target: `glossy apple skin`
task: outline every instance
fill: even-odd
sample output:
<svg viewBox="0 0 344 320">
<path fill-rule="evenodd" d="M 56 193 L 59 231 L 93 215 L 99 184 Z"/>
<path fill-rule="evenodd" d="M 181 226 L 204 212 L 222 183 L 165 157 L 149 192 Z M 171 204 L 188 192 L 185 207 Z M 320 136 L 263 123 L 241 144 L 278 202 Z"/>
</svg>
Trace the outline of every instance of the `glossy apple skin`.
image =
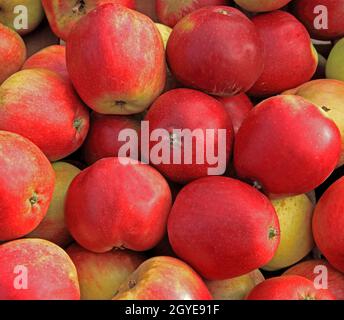
<svg viewBox="0 0 344 320">
<path fill-rule="evenodd" d="M 69 78 L 66 63 L 66 51 L 65 46 L 59 45 L 53 45 L 45 48 L 34 54 L 26 60 L 22 68 L 23 69 L 30 69 L 39 68 L 48 69 L 57 73 L 67 81 L 69 80 Z"/>
<path fill-rule="evenodd" d="M 91 119 L 90 129 L 84 144 L 83 145 L 83 153 L 85 162 L 90 165 L 103 158 L 108 157 L 118 157 L 119 149 L 126 143 L 119 141 L 120 130 L 129 129 L 135 130 L 140 138 L 140 121 L 132 117 L 128 116 L 104 115 L 92 112 Z"/>
<path fill-rule="evenodd" d="M 213 300 L 205 284 L 198 274 L 184 262 L 175 258 L 169 257 L 154 257 L 142 263 L 136 271 L 130 275 L 124 283 L 120 286 L 118 294 L 114 296 L 113 300 Z"/>
<path fill-rule="evenodd" d="M 285 272 L 284 271 L 284 275 L 296 275 L 304 277 L 312 281 L 320 274 L 315 272 L 315 268 L 319 266 L 323 266 L 327 268 L 328 276 L 328 289 L 334 296 L 338 300 L 344 300 L 344 274 L 339 272 L 330 265 L 327 261 L 323 260 L 309 260 L 300 263 L 292 267 Z"/>
<path fill-rule="evenodd" d="M 206 177 L 195 181 L 189 184 L 180 191 L 173 205 L 168 222 L 168 234 L 171 245 L 176 255 L 191 265 L 200 275 L 209 280 L 222 280 L 243 275 L 252 271 L 262 266 L 272 259 L 279 243 L 279 225 L 276 213 L 271 203 L 267 197 L 252 187 L 238 180 L 224 177 Z"/>
<path fill-rule="evenodd" d="M 21 37 L 15 32 L 9 28 L 5 26 L 0 23 L 0 37 L 1 41 L 0 52 L 0 62 L 1 60 L 0 69 L 0 85 L 4 81 L 10 76 L 19 70 L 23 64 L 26 58 L 26 47 Z"/>
<path fill-rule="evenodd" d="M 253 0 L 255 1 L 249 0 L 234 0 L 237 5 L 246 10 L 252 12 L 265 12 L 277 10 L 283 7 L 288 4 L 292 0 Z"/>
<path fill-rule="evenodd" d="M 298 19 L 306 26 L 312 37 L 316 39 L 327 40 L 331 40 L 339 38 L 344 36 L 344 22 L 343 18 L 344 14 L 344 9 L 342 1 L 334 0 L 297 0 L 294 5 L 295 9 L 294 12 Z M 314 12 L 317 6 L 325 6 L 328 11 L 328 29 L 316 29 L 314 24 L 315 20 L 319 14 Z"/>
<path fill-rule="evenodd" d="M 331 51 L 326 65 L 326 77 L 330 79 L 335 79 L 339 80 L 343 82 L 344 80 L 344 38 L 337 42 Z"/>
<path fill-rule="evenodd" d="M 246 91 L 252 87 L 263 71 L 263 46 L 254 25 L 245 15 L 235 8 L 224 6 L 213 6 L 200 9 L 181 19 L 174 28 L 167 45 L 167 58 L 170 69 L 179 82 L 187 86 L 218 96 L 231 96 Z"/>
<path fill-rule="evenodd" d="M 61 159 L 72 153 L 80 147 L 86 137 L 89 127 L 89 114 L 87 109 L 76 95 L 70 84 L 66 83 L 63 78 L 56 73 L 46 69 L 32 69 L 20 71 L 13 75 L 2 84 L 0 88 L 0 129 L 18 133 L 29 139 L 33 142 L 43 151 L 50 161 L 53 161 Z"/>
<path fill-rule="evenodd" d="M 264 69 L 262 74 L 252 88 L 250 89 L 249 94 L 255 96 L 266 96 L 278 94 L 285 90 L 290 89 L 310 80 L 316 71 L 318 60 L 317 54 L 311 43 L 310 37 L 306 29 L 297 19 L 287 12 L 279 11 L 264 14 L 251 18 L 264 45 Z"/>
<path fill-rule="evenodd" d="M 16 134 L 4 131 L 0 131 L 0 202 L 0 240 L 12 240 L 23 236 L 27 234 L 37 227 L 44 217 L 48 209 L 49 204 L 51 200 L 55 181 L 55 175 L 50 163 L 38 147 L 28 140 Z"/>
<path fill-rule="evenodd" d="M 215 6 L 226 5 L 228 1 L 224 0 L 183 0 L 179 1 L 171 0 L 156 0 L 156 12 L 159 20 L 164 24 L 169 26 L 173 28 L 176 24 L 181 19 L 192 12 L 204 7 L 209 6 Z"/>
<path fill-rule="evenodd" d="M 48 241 L 40 239 L 20 239 L 0 245 L 0 300 L 80 300 L 80 294 L 77 271 L 73 263 L 64 250 L 52 243 Z M 14 285 L 14 282 L 19 273 L 13 272 L 17 266 L 25 266 L 27 269 L 27 289 L 17 290 Z"/>
<path fill-rule="evenodd" d="M 125 248 L 136 251 L 143 251 L 151 249 L 162 239 L 166 229 L 166 224 L 171 205 L 171 192 L 165 179 L 153 168 L 140 162 L 123 165 L 120 158 L 105 158 L 87 168 L 74 179 L 68 191 L 65 210 L 67 226 L 75 240 L 88 250 L 101 253 L 109 251 L 113 248 Z"/>
<path fill-rule="evenodd" d="M 129 8 L 134 9 L 135 5 L 135 0 L 84 0 L 82 5 L 81 1 L 51 0 L 42 0 L 42 3 L 51 28 L 56 35 L 61 39 L 66 41 L 71 31 L 81 18 L 86 15 L 91 11 L 99 6 L 107 3 L 118 4 L 125 6 Z"/>
<path fill-rule="evenodd" d="M 201 92 L 190 89 L 176 89 L 168 92 L 159 97 L 154 103 L 144 119 L 149 122 L 150 135 L 153 130 L 160 129 L 168 130 L 172 134 L 174 129 L 189 129 L 192 131 L 200 128 L 205 138 L 206 129 L 218 130 L 222 129 L 226 130 L 225 153 L 228 163 L 232 149 L 232 144 L 234 136 L 231 121 L 222 104 L 215 99 Z M 204 164 L 197 164 L 197 147 L 195 139 L 193 140 L 192 153 L 192 164 L 186 164 L 183 159 L 181 164 L 177 164 L 173 163 L 173 148 L 180 148 L 180 141 L 165 139 L 164 142 L 165 146 L 171 150 L 171 154 L 169 163 L 153 164 L 160 172 L 171 180 L 178 183 L 186 183 L 195 179 L 209 175 L 208 169 L 216 166 L 207 162 L 206 153 L 207 148 L 210 148 L 210 142 L 206 145 L 206 139 L 204 139 Z M 215 148 L 209 150 L 218 150 L 218 146 L 220 138 L 217 130 L 212 145 Z M 158 142 L 150 141 L 150 152 Z M 185 152 L 184 148 L 188 146 L 181 145 L 182 155 Z M 148 159 L 146 153 L 144 158 Z"/>
<path fill-rule="evenodd" d="M 235 133 L 236 135 L 242 123 L 247 116 L 249 112 L 253 109 L 254 105 L 253 104 L 249 98 L 245 93 L 243 93 L 230 97 L 226 97 L 218 98 L 218 99 L 224 106 L 232 121 L 233 128 Z"/>
<path fill-rule="evenodd" d="M 76 244 L 72 244 L 66 251 L 69 256 L 72 260 L 77 270 L 80 287 L 81 300 L 111 300 L 120 286 L 133 271 L 145 260 L 144 257 L 136 253 L 124 250 L 113 250 L 109 252 L 100 254 L 91 252 L 83 248 Z"/>
<path fill-rule="evenodd" d="M 317 290 L 314 286 L 313 282 L 303 277 L 294 275 L 275 277 L 264 281 L 254 288 L 250 293 L 247 300 L 336 300 L 332 294 L 329 290 L 323 289 L 319 289 Z"/>
<path fill-rule="evenodd" d="M 344 178 L 341 178 L 329 187 L 316 206 L 313 218 L 313 231 L 315 242 L 320 250 L 333 267 L 344 273 L 344 239 L 343 232 L 339 231 L 344 227 L 343 209 L 344 211 Z"/>
<path fill-rule="evenodd" d="M 240 177 L 254 182 L 269 194 L 281 196 L 290 195 L 295 195 L 310 192 L 324 182 L 333 171 L 339 160 L 341 146 L 340 133 L 334 122 L 326 117 L 324 112 L 311 103 L 301 97 L 290 95 L 272 97 L 263 101 L 252 110 L 240 128 L 236 138 L 234 153 L 234 165 L 237 173 Z"/>
<path fill-rule="evenodd" d="M 121 6 L 108 3 L 99 7 L 80 20 L 69 36 L 66 52 L 67 66 L 72 82 L 83 101 L 95 111 L 104 114 L 133 114 L 143 112 L 163 90 L 166 78 L 166 68 L 163 41 L 155 24 L 146 16 L 138 12 Z"/>
</svg>

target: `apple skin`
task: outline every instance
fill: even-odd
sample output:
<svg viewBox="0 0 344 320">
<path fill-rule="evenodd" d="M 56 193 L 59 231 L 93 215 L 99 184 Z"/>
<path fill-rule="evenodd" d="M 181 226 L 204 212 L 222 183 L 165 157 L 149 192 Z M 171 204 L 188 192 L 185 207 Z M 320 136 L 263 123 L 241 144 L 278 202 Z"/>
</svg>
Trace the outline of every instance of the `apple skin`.
<svg viewBox="0 0 344 320">
<path fill-rule="evenodd" d="M 65 46 L 59 45 L 52 45 L 44 48 L 27 59 L 23 65 L 22 69 L 32 69 L 39 68 L 48 69 L 57 73 L 67 81 L 69 81 L 69 78 L 66 63 L 66 51 Z"/>
<path fill-rule="evenodd" d="M 72 82 L 83 101 L 95 111 L 104 114 L 116 114 L 120 115 L 140 113 L 146 109 L 164 89 L 166 77 L 166 66 L 163 42 L 158 29 L 148 17 L 140 13 L 121 6 L 108 3 L 97 8 L 81 19 L 69 36 L 66 49 L 67 66 Z"/>
<path fill-rule="evenodd" d="M 67 226 L 73 237 L 78 243 L 88 250 L 99 253 L 107 252 L 115 248 L 125 248 L 136 251 L 146 251 L 156 246 L 165 234 L 167 218 L 171 207 L 171 192 L 165 179 L 153 168 L 140 162 L 132 160 L 129 164 L 123 165 L 124 158 L 105 158 L 97 162 L 80 173 L 73 181 L 69 188 L 67 195 L 65 211 Z"/>
<path fill-rule="evenodd" d="M 343 38 L 335 44 L 335 45 L 331 51 L 327 61 L 326 68 L 326 77 L 330 79 L 336 79 L 342 81 L 344 81 L 344 38 Z"/>
<path fill-rule="evenodd" d="M 109 252 L 100 254 L 91 252 L 83 248 L 76 244 L 72 244 L 66 251 L 69 256 L 72 260 L 77 270 L 80 287 L 81 300 L 111 300 L 120 286 L 133 271 L 145 260 L 143 256 L 129 251 L 117 250 L 113 250 Z"/>
<path fill-rule="evenodd" d="M 313 231 L 315 242 L 320 250 L 327 259 L 331 265 L 340 271 L 344 273 L 344 236 L 342 231 L 344 226 L 343 210 L 344 206 L 344 178 L 341 178 L 328 188 L 319 201 L 315 209 L 313 219 Z"/>
<path fill-rule="evenodd" d="M 295 275 L 290 275 L 288 276 L 275 277 L 264 281 L 254 288 L 250 293 L 247 300 L 336 300 L 332 294 L 329 290 L 323 289 L 316 289 L 312 281 L 303 277 Z"/>
<path fill-rule="evenodd" d="M 244 120 L 247 116 L 249 112 L 253 109 L 254 105 L 253 104 L 249 98 L 245 93 L 243 93 L 230 97 L 226 97 L 218 98 L 218 99 L 224 106 L 232 121 L 234 132 L 236 135 Z"/>
<path fill-rule="evenodd" d="M 89 12 L 103 4 L 109 3 L 122 5 L 132 9 L 136 8 L 135 7 L 135 0 L 85 0 L 81 1 L 77 0 L 76 1 L 56 0 L 42 0 L 42 3 L 51 28 L 56 35 L 56 36 L 65 41 L 67 41 L 68 37 L 71 32 L 73 28 L 83 16 L 87 15 Z"/>
<path fill-rule="evenodd" d="M 215 300 L 244 300 L 251 290 L 260 283 L 264 281 L 265 279 L 262 273 L 257 269 L 245 275 L 240 276 L 235 278 L 217 281 L 206 281 L 206 284 L 211 294 Z"/>
<path fill-rule="evenodd" d="M 56 245 L 48 241 L 40 239 L 20 239 L 0 245 L 0 300 L 80 300 L 80 294 L 77 271 L 73 263 L 65 251 Z M 27 267 L 28 285 L 26 290 L 19 290 L 14 287 L 15 278 L 19 276 L 14 271 L 17 266 L 23 266 Z"/>
<path fill-rule="evenodd" d="M 335 296 L 336 300 L 344 300 L 344 274 L 339 272 L 330 265 L 327 261 L 323 260 L 308 260 L 310 261 L 305 261 L 298 264 L 292 267 L 285 272 L 284 271 L 284 275 L 297 275 L 302 276 L 312 281 L 320 274 L 315 273 L 315 268 L 319 266 L 323 266 L 327 268 L 328 276 L 328 290 Z"/>
<path fill-rule="evenodd" d="M 226 129 L 226 164 L 228 163 L 232 149 L 232 144 L 234 135 L 232 127 L 231 121 L 222 104 L 215 99 L 201 92 L 190 89 L 176 89 L 167 92 L 159 97 L 152 105 L 145 117 L 145 121 L 149 122 L 150 135 L 155 129 L 165 129 L 172 133 L 174 129 L 189 129 L 192 131 L 200 128 L 205 136 L 207 128 L 217 130 L 222 129 Z M 173 163 L 173 149 L 179 147 L 180 142 L 172 138 L 164 141 L 165 146 L 171 150 L 171 155 L 169 163 L 154 164 L 155 167 L 164 175 L 174 182 L 181 183 L 186 183 L 201 177 L 208 176 L 208 169 L 216 166 L 207 162 L 206 151 L 210 143 L 206 144 L 206 139 L 204 139 L 204 164 L 197 164 L 197 152 L 195 139 L 193 140 L 192 153 L 192 164 L 185 164 L 183 156 L 181 165 Z M 218 150 L 219 138 L 217 133 L 213 144 L 214 150 Z M 158 142 L 150 141 L 150 152 Z M 181 145 L 181 153 L 184 154 L 184 145 Z M 148 155 L 144 154 L 144 158 L 148 159 Z"/>
<path fill-rule="evenodd" d="M 0 87 L 0 129 L 18 133 L 29 139 L 33 142 L 43 151 L 50 161 L 62 159 L 72 153 L 80 147 L 86 137 L 89 127 L 89 114 L 87 109 L 76 95 L 70 84 L 66 83 L 63 78 L 56 73 L 46 69 L 31 69 L 19 71 L 6 80 Z"/>
<path fill-rule="evenodd" d="M 226 5 L 228 1 L 224 0 L 183 0 L 179 1 L 171 0 L 156 0 L 156 11 L 158 19 L 164 24 L 169 26 L 173 28 L 177 23 L 181 19 L 192 12 L 204 7 L 209 6 L 217 6 Z"/>
<path fill-rule="evenodd" d="M 249 94 L 255 96 L 262 97 L 274 95 L 302 84 L 310 80 L 316 71 L 318 62 L 318 56 L 311 42 L 310 36 L 305 28 L 297 19 L 287 12 L 279 11 L 262 14 L 251 19 L 254 24 L 264 45 L 264 68 L 263 72 L 253 87 L 249 90 Z"/>
<path fill-rule="evenodd" d="M 170 69 L 178 81 L 187 86 L 218 96 L 231 96 L 246 91 L 251 88 L 262 73 L 264 64 L 263 57 L 263 45 L 253 24 L 244 14 L 235 8 L 224 6 L 212 6 L 200 9 L 188 15 L 178 22 L 174 28 L 167 45 L 167 58 Z"/>
<path fill-rule="evenodd" d="M 0 213 L 0 240 L 10 240 L 22 237 L 35 229 L 45 216 L 52 197 L 55 180 L 55 175 L 50 163 L 38 147 L 28 140 L 16 134 L 4 131 L 0 131 L 0 195 L 1 208 Z"/>
<path fill-rule="evenodd" d="M 339 162 L 337 166 L 342 166 L 344 163 L 344 82 L 335 80 L 327 79 L 321 79 L 308 82 L 296 88 L 287 91 L 282 94 L 289 94 L 301 96 L 317 106 L 319 108 L 326 112 L 327 117 L 333 120 L 336 124 L 341 133 L 342 147 L 341 154 Z"/>
<path fill-rule="evenodd" d="M 27 34 L 36 29 L 44 17 L 44 13 L 41 2 L 40 0 L 0 0 L 0 23 L 6 25 L 14 30 L 21 35 Z M 28 29 L 16 29 L 13 24 L 18 14 L 13 12 L 16 6 L 25 6 L 28 11 Z"/>
<path fill-rule="evenodd" d="M 243 123 L 236 137 L 234 152 L 234 166 L 239 177 L 254 182 L 268 194 L 282 196 L 302 194 L 310 192 L 324 182 L 334 170 L 339 160 L 341 145 L 340 133 L 334 122 L 326 117 L 325 113 L 308 101 L 298 96 L 290 95 L 272 97 L 265 100 L 253 109 Z"/>
<path fill-rule="evenodd" d="M 2 61 L 0 65 L 0 85 L 4 81 L 10 76 L 19 70 L 23 64 L 26 58 L 26 47 L 24 42 L 20 36 L 16 32 L 5 26 L 0 23 L 0 37 L 1 41 L 0 52 L 0 61 Z"/>
<path fill-rule="evenodd" d="M 255 1 L 249 0 L 234 0 L 237 5 L 246 10 L 252 12 L 265 12 L 277 10 L 283 7 L 288 4 L 292 0 L 253 0 Z"/>
<path fill-rule="evenodd" d="M 83 153 L 83 157 L 87 164 L 90 165 L 103 158 L 110 157 L 118 157 L 118 154 L 121 147 L 125 142 L 118 141 L 121 130 L 127 129 L 131 129 L 137 132 L 139 138 L 140 136 L 140 121 L 133 117 L 127 116 L 103 115 L 93 112 L 91 115 L 91 120 L 90 129 L 82 149 Z"/>
<path fill-rule="evenodd" d="M 209 280 L 222 280 L 243 275 L 263 266 L 271 260 L 279 243 L 279 225 L 276 213 L 271 203 L 267 197 L 252 187 L 238 180 L 224 177 L 206 177 L 195 181 L 189 184 L 180 191 L 173 205 L 168 221 L 168 234 L 171 246 L 176 255 L 191 265 L 200 275 Z"/>
<path fill-rule="evenodd" d="M 294 4 L 294 13 L 299 20 L 304 24 L 310 33 L 313 38 L 323 40 L 331 40 L 339 38 L 344 36 L 344 22 L 343 18 L 344 14 L 344 9 L 342 1 L 332 0 L 296 0 Z M 328 29 L 316 29 L 314 24 L 315 20 L 319 13 L 314 13 L 314 11 L 317 6 L 325 6 L 328 11 Z"/>
<path fill-rule="evenodd" d="M 34 231 L 27 235 L 28 238 L 38 238 L 50 241 L 62 247 L 66 246 L 72 242 L 72 238 L 67 230 L 64 219 L 64 206 L 66 194 L 69 186 L 73 179 L 80 173 L 80 169 L 66 162 L 58 162 L 51 164 L 55 172 L 56 179 L 54 191 L 50 205 L 46 215 L 43 220 Z"/>
<path fill-rule="evenodd" d="M 130 275 L 124 283 L 120 286 L 118 294 L 114 296 L 113 300 L 213 300 L 205 284 L 198 274 L 185 263 L 182 261 L 172 257 L 155 257 L 147 260 L 139 266 L 137 270 Z"/>
</svg>

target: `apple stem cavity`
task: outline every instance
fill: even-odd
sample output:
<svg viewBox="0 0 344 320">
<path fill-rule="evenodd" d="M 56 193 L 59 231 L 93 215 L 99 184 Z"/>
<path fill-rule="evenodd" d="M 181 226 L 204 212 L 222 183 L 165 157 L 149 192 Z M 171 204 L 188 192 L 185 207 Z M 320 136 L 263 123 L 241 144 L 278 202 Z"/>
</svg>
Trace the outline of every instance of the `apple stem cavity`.
<svg viewBox="0 0 344 320">
<path fill-rule="evenodd" d="M 128 287 L 129 289 L 133 289 L 136 285 L 137 284 L 135 280 L 131 279 L 128 281 Z"/>
</svg>

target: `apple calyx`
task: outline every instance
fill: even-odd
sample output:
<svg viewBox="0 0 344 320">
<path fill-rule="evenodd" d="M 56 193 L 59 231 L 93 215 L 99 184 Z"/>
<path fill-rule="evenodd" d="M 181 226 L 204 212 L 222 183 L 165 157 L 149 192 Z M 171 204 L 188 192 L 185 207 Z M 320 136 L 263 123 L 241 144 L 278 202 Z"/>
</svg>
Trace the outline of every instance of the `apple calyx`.
<svg viewBox="0 0 344 320">
<path fill-rule="evenodd" d="M 326 112 L 332 111 L 331 110 L 331 109 L 325 106 L 322 106 L 321 109 Z"/>
<path fill-rule="evenodd" d="M 75 5 L 72 9 L 72 12 L 75 14 L 85 14 L 86 12 L 86 8 L 85 10 L 86 4 L 84 0 L 77 0 L 76 4 Z"/>
<path fill-rule="evenodd" d="M 82 127 L 83 121 L 81 118 L 78 118 L 73 121 L 73 127 L 77 130 L 75 131 L 80 132 Z"/>
<path fill-rule="evenodd" d="M 129 289 L 133 289 L 137 284 L 137 282 L 135 280 L 131 279 L 128 281 L 128 287 Z"/>
<path fill-rule="evenodd" d="M 36 205 L 38 202 L 38 195 L 36 193 L 32 193 L 34 194 L 30 197 L 29 201 L 31 205 L 32 206 Z"/>
<path fill-rule="evenodd" d="M 268 235 L 269 233 L 269 240 L 273 240 L 275 238 L 279 236 L 279 234 L 278 230 L 274 229 L 276 228 L 270 227 L 269 230 Z"/>
</svg>

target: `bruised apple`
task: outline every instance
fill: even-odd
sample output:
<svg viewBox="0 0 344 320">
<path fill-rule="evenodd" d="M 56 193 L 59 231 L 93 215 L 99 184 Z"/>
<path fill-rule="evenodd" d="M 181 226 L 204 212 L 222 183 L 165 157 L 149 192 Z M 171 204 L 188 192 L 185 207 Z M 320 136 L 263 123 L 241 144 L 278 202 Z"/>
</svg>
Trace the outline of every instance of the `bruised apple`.
<svg viewBox="0 0 344 320">
<path fill-rule="evenodd" d="M 76 244 L 72 244 L 66 251 L 76 266 L 80 288 L 81 300 L 111 300 L 120 286 L 127 278 L 144 260 L 143 256 L 129 251 L 121 250 L 115 250 L 105 253 L 93 253 L 83 248 Z"/>
<path fill-rule="evenodd" d="M 263 266 L 271 260 L 279 244 L 280 234 L 278 219 L 275 210 L 267 197 L 252 187 L 238 180 L 224 177 L 206 177 L 195 181 L 189 184 L 180 191 L 173 205 L 168 221 L 168 234 L 171 245 L 176 255 L 191 265 L 200 275 L 209 280 L 222 280 L 243 275 Z"/>
<path fill-rule="evenodd" d="M 279 9 L 288 4 L 292 0 L 234 0 L 237 5 L 246 10 L 252 12 L 264 12 L 273 11 Z"/>
<path fill-rule="evenodd" d="M 16 239 L 27 234 L 37 227 L 46 214 L 53 192 L 55 180 L 54 172 L 48 160 L 36 145 L 28 140 L 16 134 L 4 131 L 0 131 L 0 209 L 0 241 Z"/>
<path fill-rule="evenodd" d="M 42 0 L 42 3 L 51 28 L 56 35 L 60 38 L 66 41 L 71 31 L 81 18 L 97 7 L 103 4 L 109 3 L 122 5 L 130 8 L 134 9 L 135 5 L 135 0 L 67 0 Z"/>
<path fill-rule="evenodd" d="M 55 72 L 45 69 L 31 69 L 19 71 L 6 80 L 0 87 L 0 129 L 13 132 L 20 134 L 34 142 L 45 154 L 49 160 L 53 161 L 61 159 L 72 153 L 80 147 L 84 140 L 88 131 L 89 125 L 89 115 L 88 111 L 73 90 L 70 84 L 66 83 L 64 79 Z"/>
<path fill-rule="evenodd" d="M 80 245 L 91 251 L 100 253 L 109 251 L 115 248 L 125 248 L 137 251 L 145 251 L 154 247 L 163 238 L 166 228 L 166 223 L 171 205 L 171 192 L 165 179 L 154 169 L 146 164 L 127 158 L 105 158 L 97 162 L 80 173 L 73 181 L 68 191 L 67 195 L 65 211 L 67 226 L 73 237 Z"/>
<path fill-rule="evenodd" d="M 73 263 L 64 250 L 52 243 L 48 241 L 40 239 L 20 239 L 0 245 L 0 300 L 80 300 L 80 294 L 77 271 Z"/>
<path fill-rule="evenodd" d="M 218 96 L 231 96 L 246 91 L 252 87 L 262 73 L 264 64 L 263 57 L 264 48 L 254 25 L 245 15 L 235 8 L 224 6 L 213 6 L 200 9 L 188 15 L 178 22 L 174 28 L 167 45 L 167 56 L 170 69 L 179 82 L 188 87 L 194 88 Z"/>
<path fill-rule="evenodd" d="M 196 272 L 185 263 L 175 258 L 169 257 L 154 257 L 141 264 L 136 271 L 132 273 L 120 287 L 117 294 L 114 296 L 113 300 L 213 300 L 204 282 Z"/>
<path fill-rule="evenodd" d="M 290 95 L 272 97 L 263 101 L 252 110 L 241 126 L 237 135 L 234 153 L 234 164 L 237 174 L 242 178 L 250 181 L 270 194 L 279 195 L 295 195 L 310 192 L 324 182 L 334 170 L 339 160 L 341 145 L 340 133 L 334 122 L 326 117 L 325 112 L 301 97 Z"/>
<path fill-rule="evenodd" d="M 145 110 L 164 89 L 166 74 L 166 67 L 163 42 L 159 32 L 152 20 L 140 13 L 121 6 L 109 3 L 103 5 L 92 11 L 80 20 L 69 36 L 66 49 L 67 68 L 72 82 L 83 101 L 96 112 L 106 114 L 117 114 L 121 115 L 139 113 Z"/>
</svg>

